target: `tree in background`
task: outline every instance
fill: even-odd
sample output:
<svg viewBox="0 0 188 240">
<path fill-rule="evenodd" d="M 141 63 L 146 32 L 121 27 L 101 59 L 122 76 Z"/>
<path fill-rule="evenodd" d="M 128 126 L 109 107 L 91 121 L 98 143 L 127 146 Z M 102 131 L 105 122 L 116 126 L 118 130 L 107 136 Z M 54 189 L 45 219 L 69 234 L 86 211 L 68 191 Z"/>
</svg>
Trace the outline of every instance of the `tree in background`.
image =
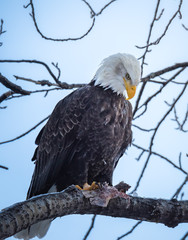
<svg viewBox="0 0 188 240">
<path fill-rule="evenodd" d="M 188 197 L 185 190 L 188 179 L 188 171 L 186 141 L 188 111 L 187 98 L 187 87 L 188 83 L 186 74 L 188 62 L 181 61 L 187 49 L 183 48 L 183 52 L 179 51 L 179 46 L 184 45 L 184 37 L 177 37 L 172 29 L 181 29 L 187 37 L 188 30 L 184 21 L 185 4 L 183 0 L 177 1 L 174 8 L 165 5 L 162 1 L 158 0 L 152 4 L 152 9 L 148 9 L 152 14 L 146 26 L 142 26 L 142 33 L 146 40 L 141 47 L 138 35 L 136 50 L 141 53 L 140 59 L 142 74 L 142 78 L 133 109 L 133 128 L 134 140 L 131 147 L 127 152 L 125 166 L 130 165 L 128 159 L 136 158 L 134 165 L 139 168 L 133 172 L 135 178 L 129 193 L 133 195 L 131 202 L 137 209 L 134 213 L 130 211 L 128 215 L 121 216 L 122 209 L 126 207 L 127 201 L 120 202 L 115 198 L 104 211 L 99 210 L 96 206 L 92 208 L 81 194 L 74 189 L 68 191 L 72 198 L 69 210 L 58 214 L 51 212 L 51 216 L 47 215 L 42 218 L 49 218 L 56 216 L 61 216 L 73 213 L 94 213 L 91 224 L 83 240 L 88 238 L 96 220 L 96 214 L 111 216 L 127 217 L 138 220 L 129 231 L 118 237 L 118 239 L 126 238 L 139 226 L 140 231 L 144 220 L 164 223 L 171 228 L 182 222 L 187 222 L 187 212 L 183 213 L 188 207 L 187 201 L 182 201 Z M 31 103 L 28 98 L 36 99 L 36 103 L 40 109 L 40 99 L 43 95 L 47 100 L 49 96 L 58 92 L 80 87 L 85 84 L 75 81 L 68 83 L 62 75 L 64 66 L 54 62 L 50 64 L 44 60 L 36 60 L 38 56 L 37 51 L 35 60 L 23 58 L 24 53 L 19 53 L 17 58 L 0 59 L 1 72 L 0 81 L 3 90 L 0 96 L 1 114 L 5 111 L 11 111 L 11 102 L 16 102 L 15 106 L 19 108 L 19 103 L 25 100 L 29 112 Z M 125 18 L 126 16 L 126 3 L 115 0 L 106 3 L 97 10 L 95 4 L 85 0 L 80 1 L 90 14 L 90 24 L 84 33 L 77 36 L 60 37 L 56 35 L 49 30 L 44 28 L 43 12 L 39 5 L 32 0 L 23 8 L 30 13 L 33 31 L 49 48 L 49 51 L 53 51 L 55 43 L 60 50 L 62 45 L 70 43 L 72 47 L 80 44 L 84 41 L 92 41 L 88 37 L 96 38 L 95 31 L 98 18 L 103 17 L 105 22 L 105 13 L 113 14 L 114 8 L 125 7 Z M 149 199 L 144 200 L 135 196 L 139 191 L 144 192 L 144 187 L 149 190 L 163 189 L 163 184 L 168 188 L 165 197 L 169 199 L 168 201 Z M 21 134 L 8 140 L 2 140 L 0 143 L 2 147 L 7 146 L 5 154 L 11 143 L 32 133 L 48 119 L 50 111 L 45 117 Z M 167 62 L 171 63 L 156 70 L 155 65 L 152 66 L 152 71 L 148 73 L 148 66 L 158 50 L 160 53 L 157 62 Z M 0 32 L 1 42 L 0 47 L 3 49 L 9 29 L 5 33 L 6 21 L 1 20 Z M 14 79 L 9 74 L 9 70 L 18 72 L 11 67 L 21 64 L 22 68 L 21 75 L 13 73 Z M 123 31 L 126 37 L 139 30 L 119 28 L 119 35 Z M 52 9 L 49 23 L 53 24 L 57 13 Z M 7 236 L 15 234 L 15 228 L 10 225 Z M 171 46 L 171 38 L 177 38 L 176 49 Z M 117 34 L 117 26 L 107 25 L 108 27 Z M 75 212 L 75 205 L 84 203 L 82 208 Z M 172 56 L 167 55 L 163 50 L 171 48 Z M 36 71 L 35 75 L 31 72 L 28 77 L 28 65 L 32 67 L 32 71 Z M 12 214 L 22 208 L 19 204 L 16 209 L 10 209 Z M 188 232 L 181 232 L 182 239 L 186 239 Z M 57 9 L 62 6 L 58 2 L 52 5 Z M 177 61 L 172 63 L 169 58 L 177 56 Z M 23 204 L 42 204 L 39 198 L 40 203 L 31 201 Z M 7 164 L 1 164 L 0 168 L 7 169 Z M 44 13 L 49 4 L 44 4 Z M 21 52 L 22 47 L 18 42 L 17 45 Z M 151 213 L 147 208 L 148 205 L 152 207 Z M 68 60 L 68 54 L 61 57 Z M 162 190 L 158 197 L 164 197 Z M 116 214 L 111 211 L 117 207 Z M 36 122 L 35 115 L 31 122 Z M 162 184 L 160 178 L 166 179 Z M 104 28 L 101 37 L 106 33 Z M 2 68 L 6 64 L 8 70 Z M 134 11 L 135 21 L 139 21 L 136 17 Z M 172 176 L 176 176 L 175 183 Z M 143 207 L 143 214 L 139 212 Z M 22 120 L 27 123 L 27 118 Z M 88 52 L 88 60 L 90 56 L 90 52 Z M 6 123 L 2 123 L 3 129 Z M 48 199 L 52 196 L 44 196 Z M 21 224 L 19 229 L 24 228 Z M 59 30 L 62 25 L 58 25 Z M 72 28 L 77 33 L 77 29 Z M 27 43 L 29 48 L 31 43 Z M 6 216 L 6 211 L 2 219 Z M 37 216 L 34 221 L 38 221 Z M 28 219 L 28 224 L 32 224 Z M 149 178 L 152 182 L 148 183 Z M 42 58 L 45 59 L 45 53 Z M 41 75 L 39 71 L 43 71 Z M 39 97 L 35 97 L 38 93 Z M 117 172 L 121 170 L 117 168 Z M 44 74 L 45 80 L 42 76 Z"/>
</svg>

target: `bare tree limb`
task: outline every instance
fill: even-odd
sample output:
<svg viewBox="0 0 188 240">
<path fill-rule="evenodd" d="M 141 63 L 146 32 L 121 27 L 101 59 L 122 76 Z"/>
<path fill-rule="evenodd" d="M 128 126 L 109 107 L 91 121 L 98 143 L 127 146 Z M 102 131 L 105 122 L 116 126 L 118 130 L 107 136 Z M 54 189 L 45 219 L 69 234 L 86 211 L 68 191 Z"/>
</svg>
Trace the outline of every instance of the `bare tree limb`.
<svg viewBox="0 0 188 240">
<path fill-rule="evenodd" d="M 15 93 L 13 91 L 9 91 L 4 93 L 0 96 L 0 103 L 7 99 L 9 97 Z"/>
<path fill-rule="evenodd" d="M 143 82 L 144 82 L 154 78 L 162 75 L 166 73 L 170 72 L 179 68 L 184 68 L 188 67 L 188 62 L 184 62 L 180 63 L 177 63 L 173 65 L 157 71 L 152 73 L 151 73 L 145 77 L 140 80 Z"/>
<path fill-rule="evenodd" d="M 0 82 L 6 87 L 13 91 L 13 92 L 25 95 L 29 95 L 31 93 L 28 91 L 24 90 L 19 86 L 13 83 L 6 78 L 0 73 Z"/>
<path fill-rule="evenodd" d="M 89 200 L 84 197 L 83 193 L 74 186 L 72 186 L 59 193 L 46 194 L 35 197 L 20 203 L 15 204 L 12 206 L 3 210 L 0 214 L 0 238 L 2 239 L 11 236 L 20 231 L 42 220 L 54 218 L 72 214 L 96 214 L 108 216 L 128 218 L 153 222 L 162 223 L 169 227 L 175 227 L 180 223 L 184 223 L 188 222 L 188 201 L 167 200 L 161 199 L 154 199 L 135 197 L 130 197 L 129 199 L 119 198 L 111 199 L 107 207 L 100 207 L 95 205 L 91 205 Z"/>
</svg>

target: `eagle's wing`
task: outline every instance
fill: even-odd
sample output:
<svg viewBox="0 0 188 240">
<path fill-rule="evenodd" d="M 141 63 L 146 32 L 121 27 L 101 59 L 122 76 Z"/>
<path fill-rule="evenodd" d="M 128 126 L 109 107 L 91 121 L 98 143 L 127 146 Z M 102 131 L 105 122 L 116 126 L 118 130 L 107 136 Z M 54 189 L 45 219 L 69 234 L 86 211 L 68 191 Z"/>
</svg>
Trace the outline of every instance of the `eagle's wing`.
<svg viewBox="0 0 188 240">
<path fill-rule="evenodd" d="M 71 94 L 66 97 L 57 104 L 50 118 L 47 123 L 40 132 L 36 140 L 37 147 L 32 160 L 35 160 L 35 169 L 33 174 L 31 183 L 28 191 L 27 198 L 40 194 L 45 193 L 51 188 L 60 170 L 66 164 L 71 160 L 71 155 L 74 154 L 76 134 L 81 120 L 82 120 L 84 114 L 87 110 L 88 105 L 91 98 L 90 94 L 90 87 L 88 86 L 83 88 L 82 88 L 75 91 Z"/>
</svg>

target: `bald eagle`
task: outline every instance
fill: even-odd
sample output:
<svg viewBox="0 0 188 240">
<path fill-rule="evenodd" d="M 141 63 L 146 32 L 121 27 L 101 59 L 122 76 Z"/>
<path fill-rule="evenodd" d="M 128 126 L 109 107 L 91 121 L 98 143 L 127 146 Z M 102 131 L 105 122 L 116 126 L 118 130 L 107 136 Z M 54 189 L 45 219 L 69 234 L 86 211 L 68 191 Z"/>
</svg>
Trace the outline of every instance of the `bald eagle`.
<svg viewBox="0 0 188 240">
<path fill-rule="evenodd" d="M 92 81 L 87 85 L 76 90 L 60 101 L 56 106 L 47 123 L 40 132 L 36 140 L 37 147 L 32 160 L 35 161 L 35 168 L 27 195 L 27 199 L 37 195 L 50 192 L 61 191 L 71 185 L 76 184 L 82 186 L 86 183 L 90 184 L 94 181 L 102 183 L 106 182 L 112 186 L 112 176 L 119 159 L 131 143 L 132 139 L 131 123 L 132 119 L 132 108 L 128 99 L 134 97 L 137 86 L 140 80 L 140 67 L 139 63 L 135 57 L 129 54 L 124 54 L 118 53 L 103 60 Z M 50 225 L 51 220 L 45 220 L 32 226 L 28 229 L 22 231 L 15 236 L 21 238 L 28 239 L 37 236 L 41 238 L 45 235 Z"/>
</svg>

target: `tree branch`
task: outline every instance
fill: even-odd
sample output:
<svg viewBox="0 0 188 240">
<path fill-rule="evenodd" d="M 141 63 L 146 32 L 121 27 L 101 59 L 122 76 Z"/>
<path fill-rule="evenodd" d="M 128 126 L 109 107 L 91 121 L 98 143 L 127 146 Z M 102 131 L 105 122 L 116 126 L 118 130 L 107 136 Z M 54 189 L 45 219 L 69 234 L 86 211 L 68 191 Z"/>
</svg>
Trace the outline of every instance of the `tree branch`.
<svg viewBox="0 0 188 240">
<path fill-rule="evenodd" d="M 130 230 L 126 233 L 117 238 L 117 240 L 119 240 L 127 236 L 133 232 L 138 226 L 138 225 L 142 223 L 142 220 L 139 221 L 133 226 L 131 230 Z"/>
<path fill-rule="evenodd" d="M 7 170 L 8 170 L 8 167 L 1 165 L 0 164 L 0 168 Z"/>
<path fill-rule="evenodd" d="M 32 131 L 45 121 L 49 118 L 50 115 L 46 117 L 30 129 L 24 133 L 12 139 L 0 142 L 0 145 L 7 143 L 9 143 L 19 139 L 23 137 Z"/>
<path fill-rule="evenodd" d="M 40 35 L 40 36 L 46 40 L 56 41 L 58 42 L 73 41 L 80 40 L 89 34 L 93 28 L 95 23 L 95 18 L 93 18 L 90 28 L 82 35 L 80 37 L 70 38 L 72 37 L 68 38 L 54 38 L 48 37 L 42 33 L 38 26 L 35 14 L 34 3 L 33 5 L 33 0 L 30 0 L 30 4 L 28 4 L 28 6 L 30 5 L 32 10 L 32 12 L 31 16 L 33 20 L 35 27 L 37 31 Z"/>
<path fill-rule="evenodd" d="M 75 41 L 80 40 L 87 36 L 91 31 L 93 28 L 95 24 L 95 17 L 97 17 L 102 14 L 105 9 L 110 6 L 113 2 L 118 1 L 116 0 L 112 0 L 102 7 L 100 11 L 97 13 L 95 13 L 95 12 L 91 6 L 86 0 L 82 0 L 88 7 L 90 9 L 92 21 L 91 25 L 87 31 L 79 37 L 75 37 L 61 38 L 55 38 L 49 37 L 44 34 L 43 34 L 38 25 L 35 14 L 35 10 L 33 2 L 33 0 L 30 0 L 30 3 L 26 6 L 23 7 L 26 8 L 29 6 L 31 6 L 31 10 L 33 12 L 30 14 L 33 20 L 36 30 L 40 35 L 43 39 L 47 40 L 60 42 L 71 41 Z"/>
<path fill-rule="evenodd" d="M 172 110 L 175 106 L 178 101 L 183 95 L 183 94 L 185 91 L 188 84 L 188 82 L 186 82 L 186 84 L 184 86 L 182 90 L 178 96 L 170 106 L 169 110 L 168 110 L 158 123 L 153 132 L 153 135 L 151 137 L 149 146 L 148 151 L 149 149 L 148 154 L 148 156 L 145 162 L 144 166 L 142 170 L 139 178 L 133 191 L 136 191 L 139 186 L 139 185 L 144 174 L 148 164 L 151 158 L 153 146 L 155 137 L 161 125 Z"/>
<path fill-rule="evenodd" d="M 93 215 L 90 227 L 89 228 L 83 239 L 84 240 L 86 240 L 94 227 L 95 220 L 97 215 L 95 215 L 97 214 Z"/>
<path fill-rule="evenodd" d="M 180 69 L 180 72 L 185 71 L 183 70 L 188 67 L 188 62 L 181 62 L 183 63 L 178 63 L 173 65 L 157 71 L 155 72 L 153 72 L 149 74 L 145 77 L 144 76 L 141 80 L 141 82 L 143 82 L 142 86 L 138 95 L 135 106 L 133 113 L 133 117 L 134 117 L 139 107 L 138 108 L 142 95 L 143 97 L 144 88 L 145 90 L 146 83 L 150 81 L 150 79 L 155 79 L 153 78 L 158 77 L 164 74 L 175 70 L 179 68 L 182 68 L 182 71 Z M 163 85 L 167 83 L 162 83 Z"/>
<path fill-rule="evenodd" d="M 95 205 L 91 205 L 89 200 L 84 197 L 83 193 L 74 186 L 71 186 L 59 193 L 44 194 L 16 204 L 3 210 L 0 214 L 0 238 L 2 239 L 11 236 L 37 222 L 47 219 L 52 219 L 54 218 L 72 214 L 96 214 L 108 216 L 128 218 L 153 222 L 162 223 L 169 227 L 175 227 L 180 223 L 184 223 L 188 222 L 188 201 L 165 200 L 161 199 L 154 199 L 135 197 L 130 197 L 129 199 L 119 198 L 111 199 L 107 207 L 100 207 Z"/>
<path fill-rule="evenodd" d="M 28 95 L 31 93 L 28 91 L 24 90 L 19 86 L 13 83 L 6 78 L 0 73 L 0 81 L 3 85 L 11 90 L 16 93 L 22 94 L 23 95 Z"/>
</svg>

